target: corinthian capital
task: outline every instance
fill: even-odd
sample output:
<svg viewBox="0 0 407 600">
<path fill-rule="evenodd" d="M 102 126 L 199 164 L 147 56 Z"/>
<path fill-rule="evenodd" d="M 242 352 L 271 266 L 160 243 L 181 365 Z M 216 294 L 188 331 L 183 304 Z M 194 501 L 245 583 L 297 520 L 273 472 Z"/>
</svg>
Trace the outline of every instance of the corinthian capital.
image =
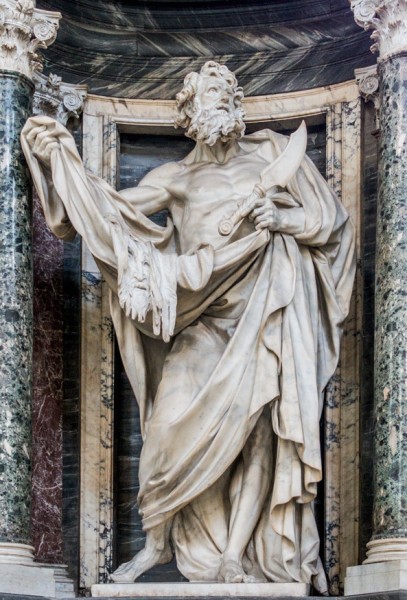
<svg viewBox="0 0 407 600">
<path fill-rule="evenodd" d="M 61 15 L 60 13 L 36 9 L 34 0 L 0 0 L 0 70 L 16 71 L 32 78 L 34 73 L 42 70 L 43 64 L 43 57 L 37 52 L 41 49 L 45 49 L 55 41 Z"/>
<path fill-rule="evenodd" d="M 64 83 L 61 78 L 53 74 L 48 76 L 38 73 L 34 76 L 35 90 L 33 105 L 33 114 L 44 114 L 52 117 L 65 125 L 70 117 L 78 117 L 83 109 L 83 105 L 87 95 L 87 86 Z"/>
<path fill-rule="evenodd" d="M 371 48 L 372 52 L 380 51 L 380 59 L 384 59 L 391 55 L 407 50 L 407 0 L 350 0 L 351 8 L 354 13 L 354 17 L 357 24 L 365 29 L 374 29 L 371 38 L 375 41 Z"/>
</svg>

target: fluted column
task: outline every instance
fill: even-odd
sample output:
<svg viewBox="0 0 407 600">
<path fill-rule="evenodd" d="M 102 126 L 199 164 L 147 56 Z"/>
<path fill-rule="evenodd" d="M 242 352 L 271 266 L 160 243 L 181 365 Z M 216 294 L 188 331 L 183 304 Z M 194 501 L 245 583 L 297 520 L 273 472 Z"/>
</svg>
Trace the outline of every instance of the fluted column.
<svg viewBox="0 0 407 600">
<path fill-rule="evenodd" d="M 407 589 L 407 583 L 403 579 L 407 564 L 407 0 L 352 0 L 351 5 L 357 23 L 367 29 L 373 29 L 373 51 L 379 51 L 378 67 L 379 85 L 379 182 L 377 218 L 375 303 L 375 430 L 374 517 L 372 538 L 369 543 L 364 567 L 347 569 L 347 593 L 363 593 Z M 356 579 L 364 584 L 358 589 Z"/>
<path fill-rule="evenodd" d="M 0 96 L 1 116 L 0 141 L 0 365 L 0 564 L 30 564 L 33 559 L 30 534 L 31 458 L 31 392 L 32 370 L 32 262 L 31 239 L 31 185 L 20 144 L 20 134 L 25 121 L 31 114 L 34 89 L 33 75 L 42 69 L 42 58 L 38 51 L 45 48 L 55 40 L 61 14 L 36 9 L 32 0 L 0 0 Z M 0 591 L 9 591 L 7 567 L 2 569 L 0 580 Z"/>
</svg>

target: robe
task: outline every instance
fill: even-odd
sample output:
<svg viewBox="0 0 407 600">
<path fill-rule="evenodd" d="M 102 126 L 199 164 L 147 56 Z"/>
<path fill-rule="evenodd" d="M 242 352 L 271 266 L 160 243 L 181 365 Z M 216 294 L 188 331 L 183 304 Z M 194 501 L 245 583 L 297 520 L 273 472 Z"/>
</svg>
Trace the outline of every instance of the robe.
<svg viewBox="0 0 407 600">
<path fill-rule="evenodd" d="M 204 246 L 187 256 L 175 253 L 173 224 L 170 218 L 166 227 L 157 226 L 104 181 L 85 172 L 71 135 L 60 125 L 43 116 L 28 120 L 22 134 L 22 144 L 50 229 L 62 239 L 69 239 L 78 232 L 90 249 L 111 290 L 111 313 L 124 366 L 138 402 L 144 443 L 140 461 L 140 511 L 147 530 L 171 518 L 173 543 L 180 571 L 191 581 L 215 581 L 233 518 L 233 498 L 242 490 L 243 454 L 260 417 L 268 419 L 271 433 L 268 451 L 268 494 L 249 544 L 246 561 L 255 564 L 270 582 L 313 582 L 322 592 L 326 591 L 319 553 L 319 539 L 312 507 L 322 475 L 319 423 L 323 405 L 323 392 L 338 363 L 341 328 L 348 312 L 355 270 L 353 226 L 345 210 L 307 156 L 288 185 L 286 205 L 304 208 L 305 230 L 296 236 L 266 230 L 256 231 L 240 239 L 235 235 L 220 249 Z M 129 272 L 134 281 L 137 248 L 145 248 L 159 289 L 160 309 L 130 310 L 122 283 Z M 59 135 L 60 148 L 51 155 L 52 180 L 32 153 L 25 138 L 32 127 L 45 123 Z M 263 145 L 271 162 L 286 148 L 287 137 L 265 130 L 240 139 L 241 150 Z M 185 161 L 186 165 L 194 163 L 194 150 Z"/>
</svg>

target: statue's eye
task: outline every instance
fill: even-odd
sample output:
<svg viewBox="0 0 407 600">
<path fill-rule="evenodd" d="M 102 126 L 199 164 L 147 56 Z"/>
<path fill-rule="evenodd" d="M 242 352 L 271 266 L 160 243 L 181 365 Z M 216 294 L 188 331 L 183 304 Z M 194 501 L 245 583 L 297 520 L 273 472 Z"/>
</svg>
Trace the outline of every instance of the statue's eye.
<svg viewBox="0 0 407 600">
<path fill-rule="evenodd" d="M 208 87 L 208 93 L 216 93 L 218 92 L 218 88 L 214 87 L 210 87 L 209 89 Z"/>
</svg>

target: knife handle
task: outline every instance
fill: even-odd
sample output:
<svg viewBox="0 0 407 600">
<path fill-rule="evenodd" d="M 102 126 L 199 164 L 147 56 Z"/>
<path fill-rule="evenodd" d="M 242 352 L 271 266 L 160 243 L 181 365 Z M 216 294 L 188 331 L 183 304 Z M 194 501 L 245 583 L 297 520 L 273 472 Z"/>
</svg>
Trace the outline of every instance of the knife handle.
<svg viewBox="0 0 407 600">
<path fill-rule="evenodd" d="M 228 217 L 223 217 L 219 224 L 218 229 L 220 235 L 227 236 L 231 234 L 235 226 L 252 211 L 258 199 L 266 197 L 266 191 L 260 184 L 256 184 L 253 189 L 252 193 L 239 205 L 232 215 Z"/>
</svg>

